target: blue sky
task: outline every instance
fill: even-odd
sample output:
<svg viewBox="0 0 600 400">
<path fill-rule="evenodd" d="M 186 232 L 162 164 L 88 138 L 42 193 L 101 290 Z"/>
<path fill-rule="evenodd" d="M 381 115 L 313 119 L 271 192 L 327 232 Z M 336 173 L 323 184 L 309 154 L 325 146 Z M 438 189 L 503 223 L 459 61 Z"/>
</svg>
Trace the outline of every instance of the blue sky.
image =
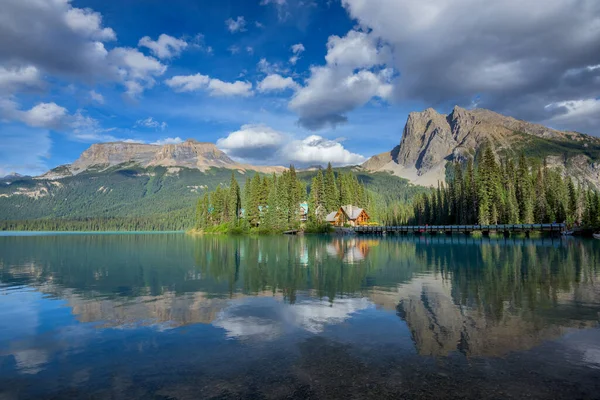
<svg viewBox="0 0 600 400">
<path fill-rule="evenodd" d="M 175 143 L 188 138 L 214 142 L 234 158 L 256 164 L 355 164 L 398 145 L 408 113 L 430 107 L 446 113 L 456 104 L 466 107 L 484 107 L 520 118 L 592 134 L 600 134 L 600 5 L 594 0 L 548 0 L 542 10 L 537 3 L 508 0 L 489 6 L 474 0 L 458 0 L 450 5 L 446 0 L 242 0 L 236 1 L 148 0 L 4 0 L 0 26 L 0 176 L 13 171 L 37 175 L 57 165 L 72 162 L 92 143 L 121 140 L 149 143 Z"/>
</svg>

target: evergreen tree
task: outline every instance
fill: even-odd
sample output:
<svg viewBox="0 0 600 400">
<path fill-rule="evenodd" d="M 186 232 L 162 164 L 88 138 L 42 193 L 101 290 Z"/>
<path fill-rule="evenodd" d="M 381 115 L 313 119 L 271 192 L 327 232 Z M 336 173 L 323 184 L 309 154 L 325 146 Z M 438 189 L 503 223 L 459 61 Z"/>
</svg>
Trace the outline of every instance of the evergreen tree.
<svg viewBox="0 0 600 400">
<path fill-rule="evenodd" d="M 235 173 L 232 170 L 229 192 L 229 205 L 230 221 L 233 226 L 237 226 L 239 221 L 240 211 L 242 207 L 241 194 L 239 185 L 235 177 Z"/>
<path fill-rule="evenodd" d="M 329 163 L 325 174 L 324 181 L 324 194 L 326 210 L 327 213 L 338 210 L 341 205 L 339 201 L 340 198 L 338 190 L 335 175 L 331 163 Z"/>
</svg>

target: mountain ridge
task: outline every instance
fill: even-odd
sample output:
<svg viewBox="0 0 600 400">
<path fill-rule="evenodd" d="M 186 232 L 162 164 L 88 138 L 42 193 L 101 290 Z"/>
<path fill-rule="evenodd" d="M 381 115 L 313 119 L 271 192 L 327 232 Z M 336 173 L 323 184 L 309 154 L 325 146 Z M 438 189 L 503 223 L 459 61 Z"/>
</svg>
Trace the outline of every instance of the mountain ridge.
<svg viewBox="0 0 600 400">
<path fill-rule="evenodd" d="M 600 180 L 600 139 L 577 132 L 561 131 L 510 117 L 485 109 L 477 109 L 469 110 L 456 106 L 451 113 L 444 115 L 431 108 L 418 112 L 411 112 L 408 117 L 400 144 L 389 151 L 374 156 L 361 165 L 368 171 L 386 171 L 409 180 L 414 183 L 426 186 L 435 185 L 440 181 L 444 182 L 446 163 L 454 161 L 463 161 L 472 156 L 485 144 L 490 144 L 495 152 L 500 155 L 523 153 L 545 158 L 550 166 L 562 168 L 565 174 L 573 176 L 598 187 Z"/>
<path fill-rule="evenodd" d="M 89 171 L 100 172 L 121 165 L 138 165 L 144 168 L 152 167 L 185 168 L 197 169 L 203 172 L 211 168 L 223 168 L 242 171 L 251 170 L 265 173 L 282 172 L 285 168 L 281 166 L 258 166 L 239 163 L 233 160 L 224 152 L 216 147 L 214 143 L 197 141 L 193 139 L 189 139 L 181 143 L 161 145 L 119 141 L 93 144 L 86 150 L 73 163 L 59 166 L 36 178 L 39 179 L 59 179 L 80 174 Z"/>
</svg>

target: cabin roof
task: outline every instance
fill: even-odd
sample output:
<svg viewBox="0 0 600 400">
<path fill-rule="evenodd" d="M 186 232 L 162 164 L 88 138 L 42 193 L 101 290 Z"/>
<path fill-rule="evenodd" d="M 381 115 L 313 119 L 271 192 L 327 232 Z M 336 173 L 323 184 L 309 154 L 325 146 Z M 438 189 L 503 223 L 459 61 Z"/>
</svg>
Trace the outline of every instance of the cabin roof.
<svg viewBox="0 0 600 400">
<path fill-rule="evenodd" d="M 341 207 L 344 212 L 348 217 L 351 220 L 356 220 L 364 210 L 361 208 L 351 205 L 346 205 Z"/>
<path fill-rule="evenodd" d="M 335 222 L 335 218 L 338 212 L 339 211 L 335 211 L 333 212 L 332 212 L 326 216 L 326 221 L 329 222 Z"/>
</svg>

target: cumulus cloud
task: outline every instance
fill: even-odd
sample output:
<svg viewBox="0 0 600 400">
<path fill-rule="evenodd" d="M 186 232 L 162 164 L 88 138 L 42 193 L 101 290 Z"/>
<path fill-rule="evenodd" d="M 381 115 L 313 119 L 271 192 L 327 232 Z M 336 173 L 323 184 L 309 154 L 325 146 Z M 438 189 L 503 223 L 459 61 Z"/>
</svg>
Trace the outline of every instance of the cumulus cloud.
<svg viewBox="0 0 600 400">
<path fill-rule="evenodd" d="M 304 139 L 294 141 L 286 146 L 285 153 L 290 155 L 291 162 L 301 165 L 325 164 L 329 162 L 335 165 L 354 165 L 363 163 L 366 159 L 364 156 L 351 152 L 345 148 L 340 142 L 327 139 L 317 135 L 311 135 Z"/>
<path fill-rule="evenodd" d="M 293 55 L 290 57 L 289 62 L 293 65 L 295 65 L 300 58 L 300 56 L 305 50 L 305 46 L 301 43 L 296 44 L 291 46 L 291 50 Z"/>
<path fill-rule="evenodd" d="M 218 79 L 214 79 L 198 73 L 199 74 L 184 76 L 175 76 L 165 81 L 166 84 L 176 92 L 191 92 L 201 90 L 207 90 L 211 96 L 236 96 L 247 97 L 252 95 L 252 83 L 243 81 L 225 82 Z"/>
<path fill-rule="evenodd" d="M 327 44 L 326 66 L 311 67 L 311 74 L 306 83 L 295 95 L 289 103 L 289 108 L 300 116 L 299 123 L 306 128 L 312 130 L 321 129 L 328 126 L 334 127 L 339 124 L 347 121 L 346 114 L 354 109 L 363 105 L 373 98 L 389 99 L 393 88 L 391 82 L 393 75 L 393 70 L 383 67 L 390 60 L 390 49 L 374 40 L 366 33 L 353 30 L 343 37 L 335 36 L 330 37 Z"/>
<path fill-rule="evenodd" d="M 245 160 L 249 160 L 272 159 L 285 142 L 287 136 L 284 134 L 264 125 L 253 125 L 250 124 L 241 126 L 240 130 L 230 133 L 227 137 L 219 139 L 216 144 L 220 148 L 230 156 Z"/>
<path fill-rule="evenodd" d="M 235 20 L 231 18 L 227 19 L 225 22 L 227 28 L 231 33 L 242 32 L 246 31 L 246 22 L 244 17 L 242 16 L 238 16 Z"/>
<path fill-rule="evenodd" d="M 158 140 L 150 144 L 157 145 L 178 144 L 182 143 L 185 140 L 183 140 L 179 137 L 174 137 L 176 138 L 166 138 Z"/>
<path fill-rule="evenodd" d="M 40 87 L 42 83 L 39 70 L 33 66 L 8 68 L 6 67 L 0 66 L 0 94 L 10 94 L 23 88 L 35 88 Z"/>
<path fill-rule="evenodd" d="M 137 49 L 129 48 L 114 48 L 109 54 L 109 58 L 114 64 L 119 76 L 124 80 L 128 95 L 135 97 L 142 93 L 144 89 L 153 87 L 155 83 L 155 78 L 162 75 L 168 68 L 155 58 L 146 56 Z"/>
<path fill-rule="evenodd" d="M 271 74 L 264 78 L 257 86 L 257 87 L 260 92 L 277 91 L 282 91 L 287 89 L 291 89 L 295 90 L 300 86 L 290 77 L 285 78 L 278 74 Z"/>
<path fill-rule="evenodd" d="M 433 0 L 425 2 L 420 0 L 341 0 L 351 17 L 370 31 L 369 36 L 389 44 L 394 51 L 390 65 L 401 73 L 394 94 L 397 99 L 421 100 L 429 106 L 458 102 L 469 105 L 475 96 L 479 96 L 479 106 L 489 108 L 521 118 L 540 121 L 547 117 L 546 104 L 595 98 L 600 91 L 599 71 L 592 68 L 600 64 L 600 31 L 598 21 L 600 2 L 593 0 L 563 0 L 533 1 L 509 0 L 497 2 L 483 2 L 475 0 Z M 596 127 L 600 126 L 600 115 L 596 120 Z"/>
<path fill-rule="evenodd" d="M 159 129 L 164 131 L 167 127 L 169 125 L 165 122 L 160 122 L 156 120 L 152 117 L 147 117 L 149 118 L 139 120 L 135 123 L 134 127 L 144 127 L 154 129 Z"/>
<path fill-rule="evenodd" d="M 145 47 L 151 50 L 152 54 L 161 59 L 169 59 L 178 56 L 189 44 L 184 40 L 175 38 L 166 34 L 161 34 L 156 42 L 154 41 L 148 36 L 143 37 L 138 44 L 139 47 Z"/>
<path fill-rule="evenodd" d="M 58 131 L 68 134 L 71 139 L 79 141 L 113 141 L 118 139 L 108 133 L 114 130 L 115 128 L 106 129 L 101 127 L 99 121 L 84 114 L 81 109 L 72 114 L 65 108 L 53 102 L 47 103 L 40 103 L 27 110 L 22 110 L 17 102 L 13 100 L 4 98 L 0 98 L 0 118 L 4 122 L 12 122 L 16 121 L 21 122 L 31 127 Z"/>
<path fill-rule="evenodd" d="M 53 102 L 49 103 L 40 103 L 27 111 L 21 112 L 21 116 L 20 119 L 28 125 L 34 127 L 53 129 L 60 129 L 64 126 L 65 118 L 68 114 L 68 110 L 65 108 L 60 106 Z"/>
<path fill-rule="evenodd" d="M 5 0 L 2 5 L 2 12 L 0 16 L 0 63 L 9 63 L 20 67 L 23 72 L 33 75 L 35 71 L 88 82 L 102 80 L 121 83 L 126 89 L 129 96 L 137 96 L 144 90 L 153 86 L 155 76 L 163 74 L 167 67 L 152 57 L 147 57 L 135 49 L 116 47 L 109 51 L 104 44 L 116 40 L 116 34 L 112 29 L 103 26 L 101 14 L 92 10 L 73 7 L 70 0 L 53 0 L 49 1 L 29 0 Z"/>
<path fill-rule="evenodd" d="M 366 160 L 363 156 L 349 151 L 338 141 L 330 140 L 316 135 L 312 135 L 303 139 L 295 139 L 291 134 L 280 132 L 262 124 L 256 125 L 249 124 L 243 126 L 237 131 L 230 133 L 227 137 L 217 140 L 217 146 L 231 156 L 239 161 L 259 164 L 287 164 L 291 163 L 301 167 L 317 164 L 326 164 L 330 162 L 334 165 L 354 165 L 362 163 Z"/>
</svg>

